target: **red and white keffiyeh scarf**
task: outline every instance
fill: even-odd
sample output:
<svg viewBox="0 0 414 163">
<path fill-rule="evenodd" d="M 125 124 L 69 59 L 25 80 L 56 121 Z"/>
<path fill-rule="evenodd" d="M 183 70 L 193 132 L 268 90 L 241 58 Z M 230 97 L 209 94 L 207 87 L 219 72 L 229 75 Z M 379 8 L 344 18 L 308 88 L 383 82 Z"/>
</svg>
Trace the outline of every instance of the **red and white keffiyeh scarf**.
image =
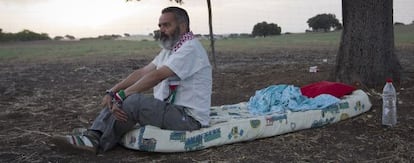
<svg viewBox="0 0 414 163">
<path fill-rule="evenodd" d="M 188 32 L 186 33 L 185 33 L 175 45 L 172 50 L 174 51 L 172 52 L 176 52 L 186 41 L 194 39 L 195 37 L 192 32 Z"/>
</svg>

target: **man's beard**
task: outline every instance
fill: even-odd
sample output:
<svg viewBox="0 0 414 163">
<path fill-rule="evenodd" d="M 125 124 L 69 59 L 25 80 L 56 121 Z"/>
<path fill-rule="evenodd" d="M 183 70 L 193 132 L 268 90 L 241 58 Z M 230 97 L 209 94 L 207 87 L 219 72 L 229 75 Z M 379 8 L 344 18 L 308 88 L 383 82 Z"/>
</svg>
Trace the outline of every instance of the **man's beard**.
<svg viewBox="0 0 414 163">
<path fill-rule="evenodd" d="M 161 33 L 159 44 L 162 48 L 169 50 L 172 50 L 176 43 L 179 41 L 180 37 L 180 30 L 178 26 L 175 29 L 175 31 L 171 37 L 162 32 Z"/>
</svg>

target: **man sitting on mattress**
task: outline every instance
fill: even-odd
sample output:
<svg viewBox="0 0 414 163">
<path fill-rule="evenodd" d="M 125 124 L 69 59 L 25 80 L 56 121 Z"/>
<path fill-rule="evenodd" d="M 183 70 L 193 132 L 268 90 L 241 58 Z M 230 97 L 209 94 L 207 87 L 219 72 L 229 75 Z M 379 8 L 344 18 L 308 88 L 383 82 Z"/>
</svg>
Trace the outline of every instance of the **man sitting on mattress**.
<svg viewBox="0 0 414 163">
<path fill-rule="evenodd" d="M 97 153 L 100 151 L 107 151 L 117 145 L 123 135 L 130 130 L 137 124 L 142 126 L 147 125 L 157 126 L 163 129 L 176 130 L 196 130 L 209 124 L 212 88 L 212 70 L 205 50 L 202 45 L 194 36 L 189 27 L 189 18 L 187 13 L 184 9 L 176 7 L 169 7 L 162 10 L 162 13 L 159 19 L 159 26 L 161 34 L 160 39 L 161 52 L 146 66 L 132 72 L 129 76 L 106 91 L 106 95 L 103 98 L 102 103 L 105 107 L 96 118 L 90 128 L 81 134 L 68 135 L 64 136 L 55 136 L 53 140 L 59 146 L 67 147 L 91 151 Z M 141 93 L 151 89 L 154 91 L 154 97 L 147 96 Z"/>
</svg>

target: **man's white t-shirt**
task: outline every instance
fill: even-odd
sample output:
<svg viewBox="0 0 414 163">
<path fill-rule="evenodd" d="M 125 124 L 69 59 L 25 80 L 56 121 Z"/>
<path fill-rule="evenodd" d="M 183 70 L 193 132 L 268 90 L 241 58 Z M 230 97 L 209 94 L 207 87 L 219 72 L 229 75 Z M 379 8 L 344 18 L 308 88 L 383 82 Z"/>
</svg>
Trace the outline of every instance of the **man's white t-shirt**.
<svg viewBox="0 0 414 163">
<path fill-rule="evenodd" d="M 179 85 L 178 85 L 174 103 L 176 105 L 184 106 L 190 108 L 187 113 L 199 122 L 203 126 L 208 126 L 210 117 L 209 118 L 211 104 L 212 84 L 212 71 L 207 54 L 201 43 L 196 38 L 185 41 L 180 48 L 175 51 L 163 49 L 154 59 L 152 63 L 156 65 L 157 69 L 165 65 L 173 71 L 176 75 L 175 77 L 170 77 L 157 84 L 154 88 L 154 96 L 156 99 L 163 100 L 167 98 L 170 92 L 169 87 L 169 83 L 172 81 L 178 81 Z"/>
</svg>

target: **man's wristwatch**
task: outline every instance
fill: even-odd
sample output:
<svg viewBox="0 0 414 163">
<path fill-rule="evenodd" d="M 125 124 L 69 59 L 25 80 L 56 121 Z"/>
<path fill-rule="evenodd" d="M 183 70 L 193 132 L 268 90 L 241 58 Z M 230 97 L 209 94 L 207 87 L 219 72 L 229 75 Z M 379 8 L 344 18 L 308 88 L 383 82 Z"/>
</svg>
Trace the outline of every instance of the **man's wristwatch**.
<svg viewBox="0 0 414 163">
<path fill-rule="evenodd" d="M 106 90 L 106 94 L 112 96 L 110 97 L 114 97 L 114 95 L 115 95 L 113 91 L 109 89 L 110 90 Z"/>
</svg>

